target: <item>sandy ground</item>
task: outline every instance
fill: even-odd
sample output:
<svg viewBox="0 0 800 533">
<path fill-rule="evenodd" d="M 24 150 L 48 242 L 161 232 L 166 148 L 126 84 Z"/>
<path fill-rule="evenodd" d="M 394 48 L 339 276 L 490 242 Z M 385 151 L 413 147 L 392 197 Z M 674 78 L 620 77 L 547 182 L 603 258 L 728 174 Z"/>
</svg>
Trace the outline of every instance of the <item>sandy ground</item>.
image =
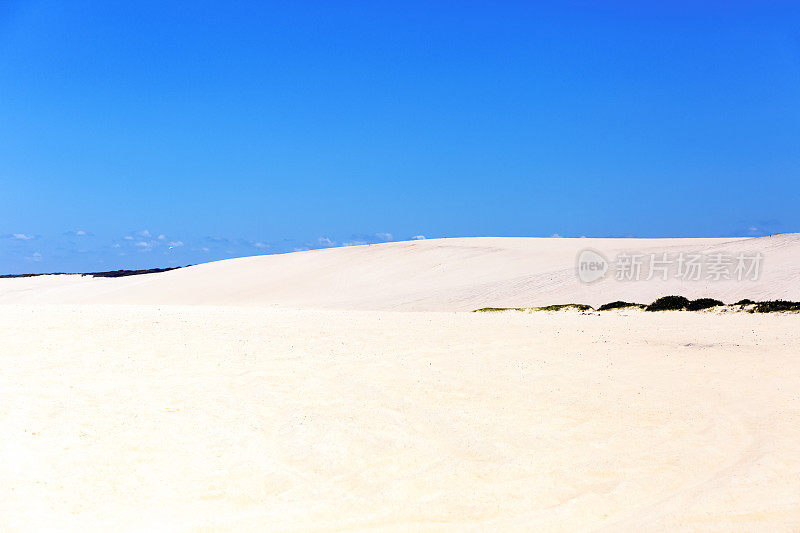
<svg viewBox="0 0 800 533">
<path fill-rule="evenodd" d="M 55 530 L 88 531 L 501 530 L 570 531 L 583 530 L 798 531 L 800 520 L 800 316 L 688 313 L 610 313 L 599 316 L 570 313 L 420 313 L 267 309 L 254 307 L 0 305 L 0 528 L 5 531 Z"/>
<path fill-rule="evenodd" d="M 469 311 L 484 307 L 526 307 L 568 303 L 583 303 L 596 306 L 620 299 L 647 304 L 664 295 L 677 294 L 691 298 L 712 297 L 731 304 L 741 299 L 764 300 L 779 299 L 800 300 L 800 234 L 784 234 L 767 237 L 744 239 L 580 239 L 480 238 L 440 239 L 337 248 L 287 254 L 250 257 L 208 263 L 164 273 L 109 279 L 74 276 L 54 276 L 18 279 L 0 279 L 0 303 L 106 303 L 133 304 L 271 305 L 298 308 L 437 311 Z M 758 280 L 708 280 L 705 270 L 699 280 L 685 281 L 677 277 L 677 264 L 664 282 L 658 276 L 646 281 L 649 253 L 661 258 L 665 252 L 673 261 L 681 254 L 701 254 L 706 260 L 723 253 L 732 260 L 740 254 L 761 254 L 763 259 Z M 612 264 L 620 253 L 642 254 L 643 269 L 640 281 L 617 281 L 613 275 L 591 284 L 581 283 L 576 274 L 576 263 L 581 250 L 596 249 Z"/>
</svg>

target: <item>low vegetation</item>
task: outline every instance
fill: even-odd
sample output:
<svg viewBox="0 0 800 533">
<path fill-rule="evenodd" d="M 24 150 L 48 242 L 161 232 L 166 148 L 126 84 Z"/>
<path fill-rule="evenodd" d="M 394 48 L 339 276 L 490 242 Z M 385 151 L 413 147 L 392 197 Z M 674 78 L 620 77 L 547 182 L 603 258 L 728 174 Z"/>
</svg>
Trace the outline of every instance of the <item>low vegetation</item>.
<svg viewBox="0 0 800 533">
<path fill-rule="evenodd" d="M 81 276 L 103 277 L 107 277 L 111 278 L 156 273 L 169 271 L 177 269 L 182 267 L 170 267 L 166 268 L 157 268 L 141 270 L 120 270 L 104 272 L 85 273 Z"/>
<path fill-rule="evenodd" d="M 646 307 L 645 305 L 636 303 L 632 303 L 623 301 L 616 301 L 608 303 L 601 305 L 598 309 L 598 311 L 603 311 L 616 309 L 631 308 L 637 308 L 641 309 Z"/>
<path fill-rule="evenodd" d="M 702 298 L 691 300 L 682 296 L 671 295 L 660 298 L 649 305 L 620 301 L 616 301 L 601 305 L 596 311 L 606 311 L 618 309 L 643 309 L 647 311 L 658 311 L 675 310 L 698 311 L 720 307 L 725 307 L 724 311 L 759 313 L 782 312 L 800 312 L 800 302 L 780 300 L 766 301 L 759 302 L 747 299 L 740 300 L 734 304 L 728 305 L 719 300 L 711 298 Z M 474 312 L 529 311 L 595 311 L 591 305 L 570 303 L 528 308 L 504 308 L 488 307 L 475 310 Z"/>
<path fill-rule="evenodd" d="M 62 275 L 76 275 L 96 277 L 105 277 L 112 278 L 164 272 L 184 267 L 175 267 L 159 268 L 136 270 L 120 270 L 99 272 L 77 273 L 66 273 L 62 272 L 30 274 L 8 274 L 0 275 L 0 279 L 13 278 L 23 278 L 43 276 Z"/>
<path fill-rule="evenodd" d="M 591 306 L 584 304 L 577 304 L 571 303 L 569 304 L 559 304 L 533 308 L 533 310 L 540 311 L 553 311 L 572 310 L 576 310 L 583 311 L 594 310 Z"/>
<path fill-rule="evenodd" d="M 577 304 L 571 303 L 569 304 L 559 304 L 540 307 L 522 308 L 513 308 L 509 307 L 507 308 L 489 307 L 477 309 L 472 312 L 491 312 L 514 311 L 559 311 L 570 310 L 585 311 L 594 310 L 591 306 L 584 304 Z"/>
<path fill-rule="evenodd" d="M 779 312 L 785 312 L 800 311 L 800 302 L 796 302 L 780 300 L 776 300 L 772 301 L 756 302 L 754 311 L 760 313 Z"/>
<path fill-rule="evenodd" d="M 61 272 L 56 272 L 52 273 L 30 274 L 6 274 L 0 275 L 0 279 L 26 278 L 31 277 L 43 276 L 62 275 L 68 275 L 67 273 Z"/>
<path fill-rule="evenodd" d="M 671 295 L 659 298 L 644 309 L 648 311 L 682 310 L 687 309 L 691 301 L 682 296 Z"/>
<path fill-rule="evenodd" d="M 702 298 L 693 300 L 687 305 L 686 309 L 689 311 L 697 311 L 701 310 L 726 305 L 721 301 L 710 298 Z"/>
</svg>

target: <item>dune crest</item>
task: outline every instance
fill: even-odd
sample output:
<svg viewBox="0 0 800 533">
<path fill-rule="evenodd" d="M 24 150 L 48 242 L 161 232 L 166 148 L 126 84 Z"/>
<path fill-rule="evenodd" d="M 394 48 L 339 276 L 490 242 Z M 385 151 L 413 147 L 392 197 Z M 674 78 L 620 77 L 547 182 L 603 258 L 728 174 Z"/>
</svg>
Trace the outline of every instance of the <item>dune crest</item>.
<svg viewBox="0 0 800 533">
<path fill-rule="evenodd" d="M 99 279 L 72 275 L 0 280 L 0 303 L 72 303 L 256 305 L 308 308 L 433 311 L 466 311 L 484 307 L 526 307 L 575 302 L 596 305 L 618 300 L 647 303 L 670 293 L 692 298 L 709 297 L 731 303 L 744 298 L 756 300 L 787 299 L 800 301 L 800 233 L 756 238 L 702 239 L 465 238 L 435 239 L 327 249 L 232 259 L 198 265 L 169 272 L 116 279 Z M 701 254 L 706 260 L 723 253 L 733 262 L 738 254 L 761 254 L 759 279 L 714 281 L 703 274 L 699 281 L 681 279 L 671 274 L 664 282 L 660 273 L 647 281 L 650 253 L 675 259 L 681 254 Z M 618 280 L 611 272 L 593 284 L 579 281 L 576 266 L 580 252 L 587 249 L 601 253 L 611 265 L 620 254 L 641 255 L 642 273 L 640 280 Z"/>
</svg>

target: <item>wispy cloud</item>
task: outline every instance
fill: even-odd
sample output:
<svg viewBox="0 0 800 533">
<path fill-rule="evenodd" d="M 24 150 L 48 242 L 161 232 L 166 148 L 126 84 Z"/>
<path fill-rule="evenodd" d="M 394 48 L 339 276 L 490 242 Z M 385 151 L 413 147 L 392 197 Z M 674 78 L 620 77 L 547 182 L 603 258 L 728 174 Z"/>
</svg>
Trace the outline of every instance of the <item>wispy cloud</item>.
<svg viewBox="0 0 800 533">
<path fill-rule="evenodd" d="M 393 234 L 386 232 L 379 232 L 377 233 L 365 233 L 352 235 L 350 240 L 342 243 L 345 246 L 354 246 L 370 244 L 375 244 L 393 241 Z"/>
<path fill-rule="evenodd" d="M 416 235 L 411 238 L 411 240 L 425 240 L 426 238 L 426 236 L 424 235 Z"/>
<path fill-rule="evenodd" d="M 347 238 L 326 234 L 307 240 L 289 238 L 272 240 L 235 237 L 219 235 L 191 237 L 172 235 L 168 232 L 143 229 L 131 229 L 114 237 L 93 234 L 87 229 L 74 229 L 47 235 L 20 232 L 16 233 L 0 234 L 0 258 L 6 261 L 5 271 L 27 272 L 35 270 L 66 271 L 80 272 L 97 270 L 97 265 L 102 264 L 109 268 L 147 268 L 183 264 L 191 264 L 234 257 L 271 253 L 281 253 L 329 248 L 337 246 L 350 246 L 374 244 L 392 241 L 395 237 L 390 232 L 356 233 Z M 424 235 L 417 235 L 414 239 L 423 239 Z"/>
</svg>

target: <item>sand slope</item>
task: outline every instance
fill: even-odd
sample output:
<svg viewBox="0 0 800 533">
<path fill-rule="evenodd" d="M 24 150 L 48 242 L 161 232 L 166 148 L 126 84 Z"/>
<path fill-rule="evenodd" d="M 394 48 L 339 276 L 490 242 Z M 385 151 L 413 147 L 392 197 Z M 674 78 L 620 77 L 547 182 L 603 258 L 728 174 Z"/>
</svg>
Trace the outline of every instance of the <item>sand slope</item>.
<svg viewBox="0 0 800 533">
<path fill-rule="evenodd" d="M 0 531 L 402 531 L 527 530 L 798 531 L 800 522 L 800 315 L 614 311 L 606 313 L 466 313 L 438 312 L 577 301 L 597 304 L 618 299 L 647 302 L 669 293 L 716 297 L 729 302 L 742 298 L 800 300 L 800 234 L 764 238 L 723 240 L 453 239 L 397 243 L 228 260 L 164 273 L 114 279 L 61 276 L 0 280 Z M 762 279 L 753 282 L 603 281 L 587 285 L 576 280 L 575 259 L 588 246 L 613 257 L 617 251 L 763 253 Z"/>
<path fill-rule="evenodd" d="M 800 531 L 800 316 L 682 313 L 611 313 L 600 316 L 571 313 L 415 313 L 194 307 L 94 306 L 0 306 L 0 517 L 3 531 L 561 531 Z"/>
<path fill-rule="evenodd" d="M 666 294 L 678 294 L 693 298 L 707 296 L 731 303 L 743 298 L 800 300 L 800 234 L 786 234 L 747 239 L 547 239 L 525 238 L 459 238 L 392 243 L 233 259 L 157 274 L 114 279 L 99 279 L 64 276 L 0 280 L 0 303 L 121 303 L 243 305 L 274 305 L 303 308 L 322 308 L 394 310 L 470 310 L 482 307 L 523 307 L 573 302 L 597 305 L 618 299 L 646 303 Z M 758 281 L 682 281 L 678 279 L 641 281 L 618 281 L 610 277 L 592 284 L 579 283 L 576 273 L 576 261 L 579 251 L 588 248 L 600 251 L 612 262 L 618 252 L 665 253 L 693 252 L 709 254 L 716 253 L 763 253 L 762 274 Z"/>
</svg>

